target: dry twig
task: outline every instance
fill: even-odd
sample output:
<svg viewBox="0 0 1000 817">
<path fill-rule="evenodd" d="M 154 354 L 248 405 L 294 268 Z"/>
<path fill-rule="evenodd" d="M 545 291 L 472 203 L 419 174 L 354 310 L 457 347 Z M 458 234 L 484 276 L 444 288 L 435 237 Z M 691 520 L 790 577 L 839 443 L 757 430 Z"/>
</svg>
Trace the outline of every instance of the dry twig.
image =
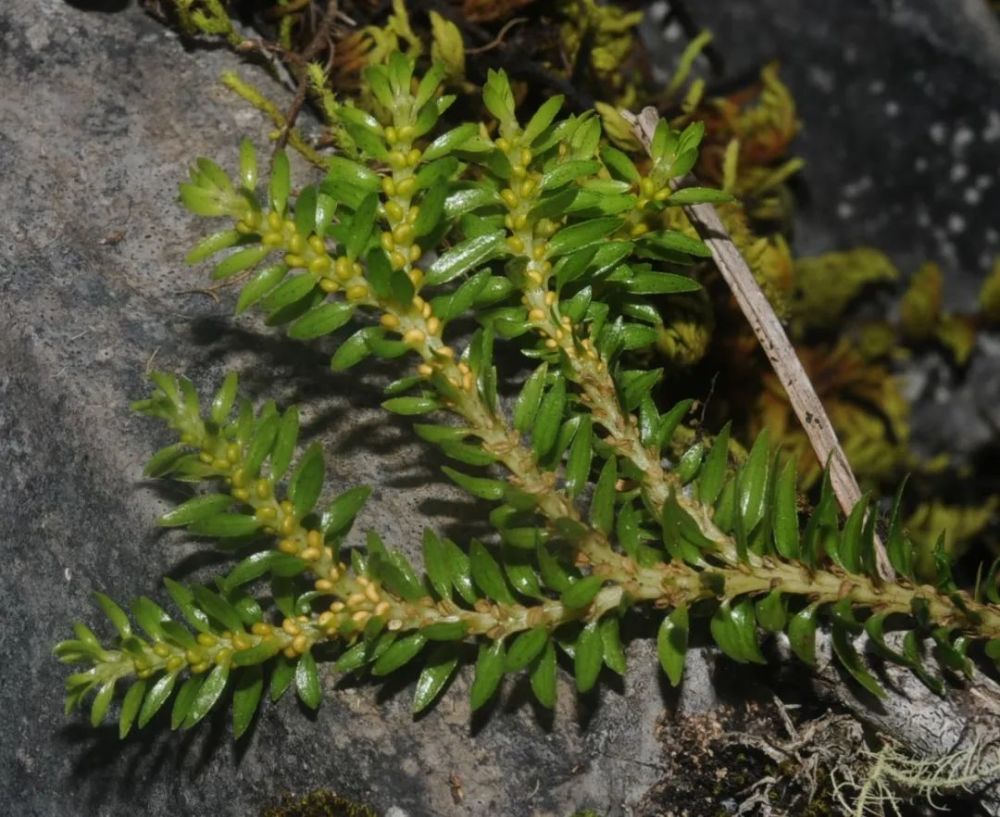
<svg viewBox="0 0 1000 817">
<path fill-rule="evenodd" d="M 831 485 L 843 511 L 849 514 L 861 496 L 859 486 L 829 418 L 781 323 L 722 222 L 713 205 L 709 204 L 685 205 L 684 212 L 710 250 L 714 261 L 750 325 L 787 394 L 790 403 L 809 439 L 818 460 L 829 467 Z M 659 116 L 655 108 L 647 107 L 637 116 L 626 111 L 621 112 L 631 122 L 634 133 L 644 146 L 649 149 Z M 894 581 L 895 574 L 882 542 L 876 534 L 875 545 L 878 574 L 886 581 Z"/>
</svg>

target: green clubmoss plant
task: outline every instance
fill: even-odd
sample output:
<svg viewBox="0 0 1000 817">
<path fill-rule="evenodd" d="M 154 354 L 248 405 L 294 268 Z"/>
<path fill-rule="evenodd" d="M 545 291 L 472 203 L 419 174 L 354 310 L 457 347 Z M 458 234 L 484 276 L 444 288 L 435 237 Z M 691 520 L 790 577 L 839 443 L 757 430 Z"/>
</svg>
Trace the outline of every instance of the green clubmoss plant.
<svg viewBox="0 0 1000 817">
<path fill-rule="evenodd" d="M 695 163 L 702 127 L 695 123 L 678 132 L 661 120 L 646 157 L 630 156 L 603 139 L 601 119 L 593 112 L 561 118 L 558 96 L 520 119 L 505 74 L 492 71 L 482 94 L 493 121 L 438 127 L 452 99 L 439 91 L 445 69 L 435 65 L 418 80 L 413 61 L 397 53 L 366 71 L 364 101 L 331 105 L 341 151 L 326 159 L 329 171 L 293 196 L 288 159 L 279 152 L 262 191 L 254 149 L 244 142 L 235 181 L 209 159 L 199 159 L 180 195 L 193 213 L 227 222 L 189 253 L 193 263 L 226 253 L 213 267 L 216 281 L 244 276 L 236 311 L 256 306 L 292 337 L 306 341 L 345 330 L 330 364 L 339 371 L 371 358 L 399 360 L 403 375 L 386 388 L 385 410 L 416 418 L 414 433 L 456 462 L 444 472 L 471 495 L 491 503 L 494 538 L 460 544 L 427 529 L 421 571 L 370 531 L 364 550 L 343 545 L 369 490 L 356 486 L 323 503 L 325 460 L 318 444 L 298 453 L 298 411 L 240 401 L 233 373 L 206 405 L 185 378 L 156 372 L 153 394 L 135 408 L 173 428 L 178 440 L 152 457 L 147 474 L 203 485 L 205 490 L 165 515 L 160 523 L 226 546 L 243 558 L 208 586 L 165 581 L 176 614 L 141 595 L 125 610 L 100 593 L 97 600 L 118 633 L 106 642 L 83 624 L 55 650 L 62 661 L 83 666 L 67 680 L 67 710 L 89 702 L 92 723 L 106 719 L 116 692 L 124 693 L 116 713 L 122 736 L 169 705 L 172 727 L 191 727 L 230 697 L 236 737 L 247 731 L 267 687 L 273 700 L 293 686 L 307 707 L 321 705 L 317 647 L 338 651 L 336 670 L 382 677 L 412 663 L 421 667 L 412 705 L 416 713 L 433 703 L 474 644 L 473 710 L 492 699 L 506 674 L 527 672 L 534 695 L 548 708 L 555 704 L 558 653 L 568 655 L 581 694 L 593 688 L 603 667 L 625 673 L 621 620 L 640 608 L 659 618 L 658 655 L 671 684 L 681 681 L 690 628 L 703 621 L 721 650 L 737 662 L 764 663 L 761 634 L 785 632 L 800 659 L 813 663 L 817 627 L 829 627 L 836 657 L 856 682 L 878 697 L 884 692 L 853 643 L 864 630 L 884 659 L 908 666 L 933 688 L 943 689 L 942 674 L 971 672 L 971 656 L 1000 660 L 1000 610 L 995 567 L 972 593 L 958 589 L 942 556 L 932 585 L 913 579 L 912 547 L 894 510 L 883 533 L 897 580 L 883 581 L 875 568 L 876 513 L 867 498 L 842 520 L 827 483 L 808 514 L 797 496 L 795 462 L 779 460 L 764 434 L 738 464 L 731 459 L 728 426 L 712 441 L 697 440 L 675 461 L 663 456 L 692 401 L 661 409 L 652 397 L 664 371 L 644 368 L 631 352 L 655 342 L 659 299 L 700 288 L 685 271 L 708 252 L 696 236 L 660 228 L 664 208 L 729 199 L 716 189 L 673 186 Z M 516 396 L 503 394 L 494 351 L 501 344 L 517 350 L 533 367 Z M 883 638 L 887 630 L 906 630 L 903 649 L 892 649 Z M 265 581 L 271 585 L 266 608 L 253 594 Z M 933 641 L 933 670 L 922 651 L 927 638 Z"/>
</svg>

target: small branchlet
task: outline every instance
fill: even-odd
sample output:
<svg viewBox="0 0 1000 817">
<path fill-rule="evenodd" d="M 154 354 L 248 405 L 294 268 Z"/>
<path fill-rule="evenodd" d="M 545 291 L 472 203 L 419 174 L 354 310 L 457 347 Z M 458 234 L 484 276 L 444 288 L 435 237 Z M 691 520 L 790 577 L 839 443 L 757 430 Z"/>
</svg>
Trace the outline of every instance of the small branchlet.
<svg viewBox="0 0 1000 817">
<path fill-rule="evenodd" d="M 127 687 L 119 715 L 121 733 L 148 722 L 172 697 L 172 725 L 192 726 L 232 689 L 235 734 L 245 732 L 263 695 L 265 664 L 275 699 L 293 683 L 307 706 L 320 705 L 317 645 L 339 650 L 338 669 L 383 676 L 415 661 L 422 666 L 413 706 L 419 712 L 437 698 L 471 647 L 476 649 L 473 709 L 492 699 L 505 673 L 527 671 L 535 694 L 546 707 L 555 704 L 557 652 L 570 655 L 579 692 L 593 688 L 603 667 L 625 672 L 620 621 L 640 607 L 661 616 L 657 651 L 671 683 L 680 683 L 690 629 L 701 619 L 723 652 L 736 661 L 763 663 L 760 633 L 787 632 L 795 654 L 812 664 L 817 627 L 830 627 L 836 657 L 851 676 L 874 696 L 884 692 L 853 643 L 863 629 L 883 659 L 908 666 L 930 686 L 943 690 L 942 676 L 925 667 L 920 645 L 930 636 L 943 675 L 972 672 L 970 648 L 984 642 L 987 659 L 1000 659 L 1000 611 L 995 566 L 973 594 L 957 589 L 941 556 L 933 584 L 918 583 L 897 503 L 888 524 L 887 552 L 899 579 L 887 583 L 875 572 L 875 515 L 867 498 L 840 519 L 827 480 L 814 511 L 800 519 L 794 462 L 781 462 L 763 434 L 740 463 L 732 462 L 728 426 L 708 445 L 697 439 L 676 459 L 667 458 L 690 400 L 661 411 L 652 394 L 664 372 L 641 368 L 630 353 L 655 344 L 661 322 L 654 298 L 700 290 L 689 270 L 709 254 L 699 239 L 667 226 L 672 207 L 729 199 L 716 189 L 671 187 L 696 161 L 702 126 L 658 124 L 645 160 L 605 142 L 600 118 L 592 113 L 559 118 L 561 99 L 553 97 L 522 123 L 504 73 L 490 72 L 482 98 L 494 121 L 437 128 L 452 98 L 440 92 L 446 69 L 436 65 L 417 79 L 413 60 L 397 52 L 365 71 L 370 103 L 332 108 L 345 138 L 345 153 L 327 158 L 328 174 L 293 197 L 288 159 L 279 152 L 262 192 L 254 148 L 243 144 L 237 182 L 210 160 L 200 159 L 180 195 L 194 213 L 231 221 L 188 254 L 192 263 L 229 250 L 213 269 L 218 281 L 246 273 L 236 310 L 258 306 L 294 339 L 329 338 L 353 321 L 356 330 L 338 343 L 330 365 L 340 371 L 371 357 L 411 361 L 415 368 L 386 388 L 385 409 L 408 417 L 434 413 L 445 422 L 417 422 L 415 432 L 461 466 L 444 470 L 465 491 L 491 503 L 495 538 L 463 547 L 429 530 L 423 538 L 424 574 L 370 531 L 365 549 L 343 546 L 368 489 L 352 488 L 319 509 L 326 467 L 316 445 L 296 457 L 298 411 L 238 402 L 235 376 L 228 376 L 206 411 L 188 380 L 156 373 L 154 394 L 136 406 L 176 430 L 179 441 L 154 455 L 147 473 L 211 486 L 160 520 L 202 538 L 223 540 L 242 560 L 211 586 L 167 585 L 184 624 L 143 596 L 130 606 L 134 620 L 103 595 L 97 599 L 119 634 L 107 647 L 85 626 L 55 649 L 61 659 L 86 666 L 68 679 L 68 709 L 92 693 L 91 720 L 104 719 L 117 687 Z M 536 365 L 506 412 L 493 349 L 506 342 Z M 479 324 L 464 345 L 449 326 L 460 317 Z M 248 590 L 268 580 L 274 607 L 265 610 Z M 886 629 L 907 630 L 901 651 L 886 644 Z"/>
</svg>

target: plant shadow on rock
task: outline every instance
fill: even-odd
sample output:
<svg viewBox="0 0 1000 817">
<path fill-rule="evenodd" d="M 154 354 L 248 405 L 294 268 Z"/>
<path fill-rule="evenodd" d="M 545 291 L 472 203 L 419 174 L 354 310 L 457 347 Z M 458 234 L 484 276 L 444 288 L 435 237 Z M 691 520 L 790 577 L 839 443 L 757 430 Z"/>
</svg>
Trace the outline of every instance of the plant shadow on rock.
<svg viewBox="0 0 1000 817">
<path fill-rule="evenodd" d="M 228 712 L 222 709 L 210 713 L 201 729 L 184 732 L 170 731 L 169 707 L 158 714 L 150 724 L 151 728 L 133 732 L 125 741 L 119 740 L 117 726 L 104 726 L 95 730 L 87 724 L 71 724 L 58 731 L 58 741 L 70 745 L 74 759 L 70 781 L 88 807 L 85 813 L 97 813 L 107 801 L 109 788 L 114 788 L 117 796 L 130 799 L 138 789 L 147 790 L 157 781 L 175 780 L 179 777 L 196 780 L 206 773 L 220 750 L 230 750 L 237 765 L 242 761 L 251 742 L 247 739 L 234 744 L 230 737 Z"/>
<path fill-rule="evenodd" d="M 109 13 L 118 13 L 126 10 L 130 4 L 130 0 L 65 0 L 66 4 L 78 10 L 86 12 Z"/>
<path fill-rule="evenodd" d="M 422 501 L 419 507 L 422 514 L 446 535 L 460 542 L 492 533 L 487 514 L 473 512 L 489 508 L 488 503 L 472 502 L 442 474 L 441 467 L 451 462 L 435 447 L 415 438 L 411 425 L 422 420 L 388 413 L 377 408 L 385 398 L 383 388 L 401 374 L 398 361 L 367 360 L 363 376 L 353 371 L 334 372 L 329 369 L 329 352 L 317 345 L 304 345 L 281 334 L 255 331 L 238 326 L 226 319 L 210 317 L 193 320 L 189 329 L 192 341 L 200 347 L 202 364 L 227 361 L 242 353 L 254 353 L 254 364 L 238 368 L 242 390 L 249 396 L 277 394 L 280 407 L 296 404 L 308 412 L 301 425 L 300 438 L 304 443 L 328 433 L 337 437 L 327 449 L 330 461 L 366 452 L 385 459 L 386 475 L 369 500 L 371 507 L 378 505 L 380 487 L 401 489 L 440 485 L 444 495 Z M 332 350 L 343 338 L 339 337 L 328 344 Z"/>
</svg>

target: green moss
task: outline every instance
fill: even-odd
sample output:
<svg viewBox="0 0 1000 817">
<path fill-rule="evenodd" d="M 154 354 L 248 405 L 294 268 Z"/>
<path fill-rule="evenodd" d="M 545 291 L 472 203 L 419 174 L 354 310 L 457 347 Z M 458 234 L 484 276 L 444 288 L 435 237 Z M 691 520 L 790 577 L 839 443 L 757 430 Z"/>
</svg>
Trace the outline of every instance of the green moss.
<svg viewBox="0 0 1000 817">
<path fill-rule="evenodd" d="M 326 790 L 316 790 L 302 797 L 288 797 L 276 805 L 268 807 L 261 813 L 261 817 L 378 817 L 376 812 L 372 807 L 359 803 Z"/>
</svg>

